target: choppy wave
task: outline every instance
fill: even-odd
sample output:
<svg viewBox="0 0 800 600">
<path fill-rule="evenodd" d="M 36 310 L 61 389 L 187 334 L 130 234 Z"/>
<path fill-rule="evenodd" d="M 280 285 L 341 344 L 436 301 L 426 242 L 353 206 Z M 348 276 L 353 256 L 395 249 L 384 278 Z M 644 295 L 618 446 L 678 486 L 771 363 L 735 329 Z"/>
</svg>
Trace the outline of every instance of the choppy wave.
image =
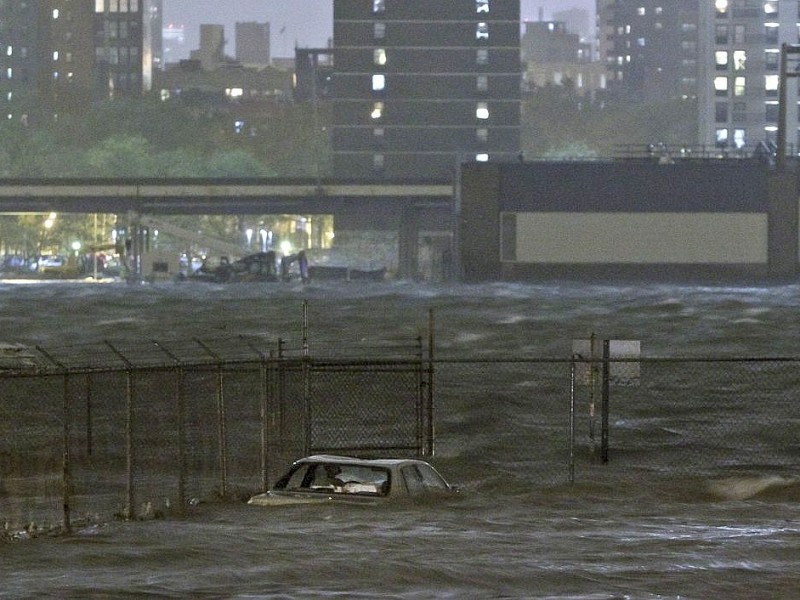
<svg viewBox="0 0 800 600">
<path fill-rule="evenodd" d="M 684 477 L 676 461 L 673 475 L 658 479 L 597 467 L 571 484 L 554 485 L 523 473 L 536 468 L 539 455 L 525 461 L 507 449 L 513 441 L 534 449 L 536 440 L 510 440 L 496 434 L 502 423 L 512 422 L 523 431 L 536 416 L 530 408 L 537 397 L 537 376 L 525 373 L 511 390 L 478 387 L 481 403 L 463 402 L 463 395 L 484 381 L 451 381 L 447 396 L 451 412 L 439 416 L 441 429 L 470 443 L 437 448 L 437 466 L 463 489 L 461 501 L 373 510 L 325 507 L 264 510 L 236 505 L 192 506 L 188 519 L 95 525 L 72 537 L 0 544 L 0 598 L 100 598 L 153 596 L 167 598 L 520 598 L 602 600 L 618 599 L 796 598 L 800 583 L 800 528 L 796 517 L 800 491 L 796 473 L 751 473 L 718 479 Z M 658 356 L 798 355 L 800 286 L 722 287 L 496 283 L 473 285 L 427 285 L 403 281 L 378 283 L 212 285 L 185 283 L 137 286 L 66 283 L 21 286 L 0 283 L 1 340 L 10 345 L 89 343 L 97 340 L 263 333 L 290 338 L 300 336 L 306 300 L 311 339 L 376 340 L 425 333 L 432 310 L 438 351 L 499 356 L 568 356 L 572 340 L 595 335 L 640 340 L 646 354 Z M 675 456 L 689 438 L 690 418 L 680 414 L 656 422 L 644 415 L 614 424 L 627 434 L 646 424 L 653 435 L 629 437 L 630 445 L 618 452 Z"/>
</svg>

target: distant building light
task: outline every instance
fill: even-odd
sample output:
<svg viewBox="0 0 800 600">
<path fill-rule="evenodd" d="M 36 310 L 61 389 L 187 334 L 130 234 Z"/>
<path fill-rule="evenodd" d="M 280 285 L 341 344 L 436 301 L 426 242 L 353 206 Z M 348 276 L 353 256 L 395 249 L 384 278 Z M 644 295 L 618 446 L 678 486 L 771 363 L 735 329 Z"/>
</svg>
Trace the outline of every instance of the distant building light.
<svg viewBox="0 0 800 600">
<path fill-rule="evenodd" d="M 489 154 L 487 153 L 478 153 L 475 158 L 477 162 L 488 162 L 489 160 Z"/>
</svg>

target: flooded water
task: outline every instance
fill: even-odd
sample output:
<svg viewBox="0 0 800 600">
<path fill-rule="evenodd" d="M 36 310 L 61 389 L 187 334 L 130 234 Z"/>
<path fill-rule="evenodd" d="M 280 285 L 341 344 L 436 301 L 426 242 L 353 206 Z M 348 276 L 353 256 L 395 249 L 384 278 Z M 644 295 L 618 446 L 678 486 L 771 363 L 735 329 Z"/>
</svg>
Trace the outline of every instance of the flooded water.
<svg viewBox="0 0 800 600">
<path fill-rule="evenodd" d="M 575 485 L 507 484 L 502 474 L 467 468 L 447 472 L 453 456 L 431 460 L 464 491 L 457 499 L 431 504 L 385 507 L 254 507 L 238 504 L 200 504 L 184 519 L 163 519 L 132 523 L 112 522 L 81 529 L 73 535 L 0 543 L 0 598 L 368 598 L 709 599 L 800 599 L 800 456 L 779 474 L 749 470 L 706 482 L 685 475 L 676 463 L 673 477 L 618 477 L 612 472 L 582 478 Z M 104 340 L 264 333 L 275 337 L 300 338 L 306 300 L 311 348 L 320 341 L 401 338 L 425 335 L 432 310 L 438 357 L 568 357 L 572 341 L 590 336 L 641 340 L 649 355 L 666 356 L 800 356 L 800 286 L 735 288 L 672 286 L 512 285 L 438 286 L 389 281 L 384 284 L 282 284 L 215 286 L 176 284 L 141 286 L 56 283 L 37 285 L 0 283 L 0 342 L 52 346 Z M 458 405 L 465 425 L 461 434 L 450 416 L 450 435 L 461 436 L 450 448 L 468 457 L 482 450 L 471 446 L 485 412 L 490 389 L 475 386 Z M 503 448 L 495 446 L 487 464 L 503 465 Z M 528 416 L 524 404 L 514 409 L 519 421 Z M 792 393 L 795 380 L 782 382 Z"/>
</svg>

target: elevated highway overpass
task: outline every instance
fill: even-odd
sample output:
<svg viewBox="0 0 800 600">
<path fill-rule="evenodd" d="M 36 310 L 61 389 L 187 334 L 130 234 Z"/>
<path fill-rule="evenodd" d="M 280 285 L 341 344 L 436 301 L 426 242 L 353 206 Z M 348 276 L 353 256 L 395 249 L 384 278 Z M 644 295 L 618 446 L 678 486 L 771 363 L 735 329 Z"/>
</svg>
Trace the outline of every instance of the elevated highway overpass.
<svg viewBox="0 0 800 600">
<path fill-rule="evenodd" d="M 103 213 L 116 214 L 135 226 L 138 215 L 265 215 L 270 214 L 333 215 L 336 231 L 395 231 L 399 235 L 398 268 L 400 276 L 412 276 L 417 273 L 419 232 L 423 229 L 452 233 L 454 197 L 454 184 L 440 181 L 359 182 L 328 179 L 267 179 L 197 178 L 175 179 L 82 178 L 78 179 L 0 179 L 0 213 Z"/>
</svg>

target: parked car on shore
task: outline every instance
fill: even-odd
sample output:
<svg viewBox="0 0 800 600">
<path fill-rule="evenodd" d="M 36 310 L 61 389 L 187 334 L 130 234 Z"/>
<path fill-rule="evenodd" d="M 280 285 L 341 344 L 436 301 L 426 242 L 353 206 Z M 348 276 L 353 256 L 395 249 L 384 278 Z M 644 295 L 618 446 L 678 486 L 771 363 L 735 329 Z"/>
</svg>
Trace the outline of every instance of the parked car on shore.
<svg viewBox="0 0 800 600">
<path fill-rule="evenodd" d="M 314 455 L 296 461 L 289 470 L 269 491 L 252 497 L 248 504 L 267 506 L 308 503 L 339 502 L 357 504 L 383 503 L 389 501 L 451 495 L 458 492 L 428 463 L 417 459 L 364 459 L 332 455 Z"/>
</svg>

